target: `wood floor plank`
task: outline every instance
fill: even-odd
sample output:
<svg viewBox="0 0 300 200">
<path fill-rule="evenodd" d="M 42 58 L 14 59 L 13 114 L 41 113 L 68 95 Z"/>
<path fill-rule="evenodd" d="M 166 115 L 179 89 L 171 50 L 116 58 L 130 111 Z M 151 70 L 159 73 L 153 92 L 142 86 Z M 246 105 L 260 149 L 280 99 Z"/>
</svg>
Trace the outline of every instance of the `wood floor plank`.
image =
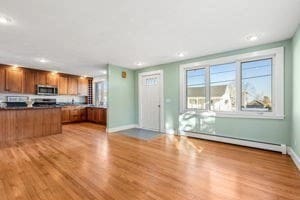
<svg viewBox="0 0 300 200">
<path fill-rule="evenodd" d="M 189 138 L 169 135 L 165 135 L 150 141 L 145 141 L 116 134 L 106 134 L 104 126 L 88 123 L 63 125 L 63 134 L 10 142 L 1 144 L 0 149 L 0 199 L 7 200 L 17 199 L 34 200 L 103 200 L 160 199 L 173 200 L 220 199 L 225 200 L 246 199 L 284 199 L 295 200 L 300 199 L 300 173 L 288 156 L 277 153 L 232 145 Z"/>
</svg>

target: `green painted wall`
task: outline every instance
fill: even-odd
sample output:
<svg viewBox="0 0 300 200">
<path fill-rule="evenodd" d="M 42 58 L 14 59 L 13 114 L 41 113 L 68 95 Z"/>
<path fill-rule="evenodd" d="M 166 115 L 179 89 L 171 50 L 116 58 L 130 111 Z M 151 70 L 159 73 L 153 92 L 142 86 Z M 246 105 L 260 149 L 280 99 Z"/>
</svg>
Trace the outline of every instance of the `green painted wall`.
<svg viewBox="0 0 300 200">
<path fill-rule="evenodd" d="M 289 40 L 282 41 L 273 43 L 249 48 L 222 53 L 200 57 L 179 62 L 164 64 L 142 69 L 135 71 L 135 91 L 137 91 L 138 73 L 147 71 L 158 70 L 160 69 L 164 71 L 164 77 L 165 121 L 166 129 L 178 129 L 179 113 L 179 67 L 181 64 L 216 58 L 255 51 L 283 46 L 285 49 L 285 110 L 286 118 L 283 120 L 257 119 L 220 118 L 217 118 L 215 123 L 217 135 L 219 134 L 227 136 L 266 142 L 282 144 L 290 144 L 290 140 L 292 113 L 292 81 L 290 77 L 292 77 L 292 41 Z M 138 121 L 138 106 L 136 103 L 135 114 L 136 124 Z M 138 95 L 136 95 L 136 102 L 138 102 Z"/>
<path fill-rule="evenodd" d="M 292 130 L 291 145 L 295 152 L 300 156 L 300 25 L 293 39 L 293 113 Z"/>
<path fill-rule="evenodd" d="M 135 90 L 135 86 L 134 71 L 132 70 L 109 64 L 108 67 L 108 107 L 109 105 L 108 114 L 108 128 L 118 127 L 137 123 L 136 122 L 135 113 L 135 95 L 136 97 Z M 127 71 L 127 78 L 122 78 L 121 75 L 122 71 Z"/>
</svg>

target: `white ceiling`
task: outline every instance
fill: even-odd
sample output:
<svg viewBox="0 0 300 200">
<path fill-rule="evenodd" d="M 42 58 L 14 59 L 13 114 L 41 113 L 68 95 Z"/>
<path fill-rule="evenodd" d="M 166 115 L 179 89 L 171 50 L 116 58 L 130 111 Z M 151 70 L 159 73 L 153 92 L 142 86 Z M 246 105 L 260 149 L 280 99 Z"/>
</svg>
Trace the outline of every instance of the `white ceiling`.
<svg viewBox="0 0 300 200">
<path fill-rule="evenodd" d="M 133 64 L 138 61 L 146 63 L 143 67 L 154 65 L 235 49 L 291 38 L 300 20 L 300 0 L 191 0 L 79 0 L 0 0 L 0 13 L 10 16 L 15 20 L 15 24 L 10 26 L 0 26 L 0 63 L 18 64 L 35 68 L 54 70 L 81 75 L 99 75 L 108 62 L 130 68 L 139 68 Z M 253 33 L 261 35 L 259 40 L 254 42 L 245 41 L 245 36 Z M 42 57 L 48 59 L 52 62 L 42 64 L 35 60 Z M 177 53 L 183 51 L 187 53 L 186 57 L 182 58 L 177 57 Z"/>
</svg>

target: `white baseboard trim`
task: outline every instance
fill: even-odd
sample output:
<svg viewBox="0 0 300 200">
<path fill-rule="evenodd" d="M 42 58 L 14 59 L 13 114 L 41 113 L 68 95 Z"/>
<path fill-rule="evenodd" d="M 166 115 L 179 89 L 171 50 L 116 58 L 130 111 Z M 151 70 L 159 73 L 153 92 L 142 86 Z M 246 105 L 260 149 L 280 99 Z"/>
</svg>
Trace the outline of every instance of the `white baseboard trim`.
<svg viewBox="0 0 300 200">
<path fill-rule="evenodd" d="M 119 126 L 121 127 L 108 128 L 105 130 L 109 133 L 111 133 L 120 131 L 133 128 L 137 128 L 139 126 L 136 124 L 129 124 L 131 125 Z"/>
<path fill-rule="evenodd" d="M 220 142 L 233 144 L 237 145 L 250 147 L 257 148 L 261 149 L 275 151 L 283 153 L 281 154 L 285 154 L 287 153 L 287 149 L 285 144 L 274 144 L 259 142 L 247 140 L 240 139 L 222 136 L 210 135 L 206 134 L 202 134 L 189 132 L 185 132 L 181 131 L 180 134 L 180 135 L 198 138 L 208 140 L 216 141 Z"/>
<path fill-rule="evenodd" d="M 291 147 L 288 147 L 287 149 L 288 155 L 290 155 L 295 164 L 300 171 L 300 158 Z"/>
</svg>

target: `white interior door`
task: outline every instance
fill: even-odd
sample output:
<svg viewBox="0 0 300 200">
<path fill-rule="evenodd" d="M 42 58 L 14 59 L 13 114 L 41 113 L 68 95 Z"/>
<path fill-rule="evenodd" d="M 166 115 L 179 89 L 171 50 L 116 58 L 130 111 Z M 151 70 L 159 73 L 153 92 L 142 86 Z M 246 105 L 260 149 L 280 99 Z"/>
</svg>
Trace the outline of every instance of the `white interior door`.
<svg viewBox="0 0 300 200">
<path fill-rule="evenodd" d="M 152 74 L 145 73 L 147 74 L 142 74 L 140 75 L 139 86 L 139 106 L 140 127 L 146 129 L 155 130 L 159 130 L 161 129 L 160 125 L 161 121 L 161 111 L 162 107 L 161 102 L 161 88 L 162 86 L 161 73 L 156 73 Z"/>
</svg>

